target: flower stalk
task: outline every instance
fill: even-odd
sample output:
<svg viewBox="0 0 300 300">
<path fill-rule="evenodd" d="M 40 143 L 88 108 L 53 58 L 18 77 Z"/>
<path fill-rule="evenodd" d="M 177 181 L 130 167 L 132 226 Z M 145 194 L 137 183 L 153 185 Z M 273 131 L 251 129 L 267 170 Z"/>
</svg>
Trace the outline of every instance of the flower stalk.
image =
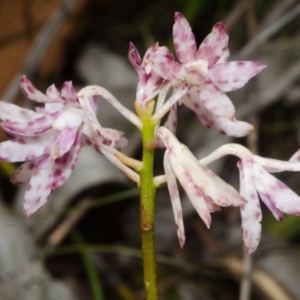
<svg viewBox="0 0 300 300">
<path fill-rule="evenodd" d="M 155 244 L 155 230 L 154 223 L 155 201 L 156 190 L 153 179 L 154 150 L 151 146 L 151 142 L 155 136 L 155 125 L 151 119 L 154 105 L 154 101 L 147 104 L 146 110 L 139 110 L 136 105 L 138 113 L 143 125 L 141 132 L 142 136 L 143 150 L 142 160 L 143 166 L 140 172 L 140 187 L 141 191 L 140 214 L 142 242 L 142 250 L 144 274 L 144 282 L 147 296 L 147 300 L 157 300 L 158 298 L 157 276 Z"/>
</svg>

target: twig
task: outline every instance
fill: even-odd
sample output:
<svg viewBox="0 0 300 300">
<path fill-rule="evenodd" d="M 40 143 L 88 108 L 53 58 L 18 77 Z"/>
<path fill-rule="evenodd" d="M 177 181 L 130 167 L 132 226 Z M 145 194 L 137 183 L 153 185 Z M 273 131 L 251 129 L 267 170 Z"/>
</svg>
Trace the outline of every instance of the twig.
<svg viewBox="0 0 300 300">
<path fill-rule="evenodd" d="M 277 0 L 269 10 L 267 14 L 268 15 L 265 15 L 262 21 L 259 25 L 256 32 L 260 32 L 271 25 L 273 23 L 281 17 L 284 12 L 292 6 L 297 3 L 298 0 Z"/>
<path fill-rule="evenodd" d="M 58 246 L 62 241 L 85 215 L 89 210 L 93 208 L 107 205 L 115 202 L 124 200 L 130 197 L 137 196 L 139 195 L 139 189 L 131 189 L 125 191 L 106 196 L 102 197 L 98 199 L 94 199 L 91 197 L 86 197 L 80 200 L 80 202 L 77 207 L 70 211 L 64 219 L 53 231 L 49 236 L 47 240 L 46 247 L 49 248 L 54 248 Z"/>
<path fill-rule="evenodd" d="M 240 300 L 246 300 L 250 299 L 251 291 L 251 287 L 252 283 L 251 279 L 252 267 L 252 257 L 244 250 L 242 265 L 242 269 L 241 276 L 242 280 L 241 281 L 239 297 Z"/>
<path fill-rule="evenodd" d="M 258 111 L 260 111 L 269 105 L 273 103 L 278 99 L 286 92 L 290 89 L 293 83 L 299 78 L 300 74 L 300 59 L 294 63 L 292 67 L 280 76 L 278 76 L 276 80 L 273 81 L 272 85 L 267 87 L 259 93 L 258 97 L 259 101 L 257 103 L 257 107 Z M 252 100 L 244 103 L 238 107 L 237 112 L 237 119 L 241 119 L 250 113 L 252 113 L 255 111 L 255 107 L 253 107 Z"/>
<path fill-rule="evenodd" d="M 300 4 L 299 4 L 293 8 L 270 26 L 257 35 L 254 39 L 239 51 L 235 57 L 234 61 L 238 58 L 243 57 L 243 58 L 248 56 L 262 44 L 272 36 L 280 30 L 287 24 L 296 18 L 300 13 Z"/>
<path fill-rule="evenodd" d="M 284 289 L 284 288 L 280 286 L 270 274 L 261 269 L 255 269 L 252 275 L 254 284 L 260 289 L 261 293 L 262 292 L 266 299 L 281 300 L 290 300 L 292 299 Z M 224 266 L 227 269 L 238 278 L 241 276 L 242 270 L 242 262 L 239 258 L 233 257 L 223 257 L 219 261 L 215 259 L 214 263 Z"/>
<path fill-rule="evenodd" d="M 236 24 L 243 15 L 245 10 L 245 7 L 243 1 L 238 1 L 236 5 L 235 6 L 224 19 L 223 21 L 228 31 L 230 31 Z"/>
</svg>

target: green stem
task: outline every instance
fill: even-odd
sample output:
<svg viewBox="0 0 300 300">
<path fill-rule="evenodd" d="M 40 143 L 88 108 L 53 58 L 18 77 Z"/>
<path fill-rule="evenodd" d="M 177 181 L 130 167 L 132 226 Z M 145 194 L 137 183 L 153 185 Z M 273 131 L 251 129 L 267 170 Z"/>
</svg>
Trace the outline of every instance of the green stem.
<svg viewBox="0 0 300 300">
<path fill-rule="evenodd" d="M 152 123 L 151 118 L 152 109 L 149 109 L 145 115 L 141 116 L 141 118 L 143 125 L 142 133 L 143 149 L 143 158 L 142 156 L 143 167 L 140 173 L 141 204 L 140 210 L 141 222 L 142 246 L 142 250 L 144 273 L 144 281 L 146 290 L 147 300 L 157 300 L 158 298 L 157 276 L 156 265 L 155 236 L 154 218 L 155 204 L 155 196 L 156 192 L 153 181 L 154 148 L 152 149 L 149 142 L 153 140 L 154 136 L 155 124 Z"/>
</svg>

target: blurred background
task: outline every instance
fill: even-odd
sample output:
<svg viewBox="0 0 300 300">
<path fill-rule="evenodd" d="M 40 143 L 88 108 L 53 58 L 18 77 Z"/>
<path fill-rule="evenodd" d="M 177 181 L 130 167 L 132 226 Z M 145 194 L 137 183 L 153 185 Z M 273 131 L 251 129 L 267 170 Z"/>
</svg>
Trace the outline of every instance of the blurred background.
<svg viewBox="0 0 300 300">
<path fill-rule="evenodd" d="M 172 32 L 175 11 L 183 12 L 190 23 L 199 45 L 217 21 L 223 21 L 229 31 L 230 39 L 231 60 L 255 60 L 264 62 L 268 67 L 245 87 L 229 94 L 236 107 L 238 119 L 255 123 L 255 133 L 249 138 L 235 140 L 263 156 L 287 160 L 299 148 L 300 140 L 300 5 L 298 0 L 189 0 L 185 1 L 129 0 L 0 0 L 0 91 L 1 99 L 32 109 L 34 105 L 20 93 L 18 81 L 21 75 L 26 74 L 42 93 L 52 82 L 60 89 L 64 81 L 71 80 L 78 90 L 86 85 L 97 84 L 107 88 L 127 107 L 133 109 L 137 77 L 127 58 L 129 40 L 135 44 L 142 56 L 147 48 L 156 41 L 173 49 Z M 0 163 L 0 300 L 102 300 L 144 300 L 139 225 L 139 192 L 112 164 L 90 149 L 82 149 L 75 171 L 65 185 L 54 193 L 46 206 L 29 220 L 22 214 L 23 186 L 13 186 L 8 180 L 18 164 Z M 156 227 L 158 269 L 161 300 L 238 299 L 243 267 L 243 249 L 239 209 L 227 208 L 213 215 L 213 222 L 210 231 L 206 228 L 182 192 L 182 201 L 187 240 L 183 250 L 179 248 L 168 191 L 163 187 L 157 192 Z M 258 250 L 253 254 L 252 291 L 250 299 L 300 299 L 300 218 L 287 216 L 280 223 L 263 207 L 263 235 Z M 200 159 L 230 139 L 203 127 L 191 112 L 181 106 L 178 133 L 178 137 Z M 104 102 L 99 100 L 99 120 L 103 126 L 116 128 L 125 132 L 129 142 L 126 153 L 140 159 L 140 140 L 134 128 Z M 238 189 L 238 175 L 235 158 L 230 157 L 213 164 L 212 169 Z M 300 174 L 285 172 L 278 177 L 300 194 Z M 157 154 L 156 175 L 162 174 L 162 149 Z M 0 140 L 6 140 L 5 135 L 1 131 Z"/>
</svg>

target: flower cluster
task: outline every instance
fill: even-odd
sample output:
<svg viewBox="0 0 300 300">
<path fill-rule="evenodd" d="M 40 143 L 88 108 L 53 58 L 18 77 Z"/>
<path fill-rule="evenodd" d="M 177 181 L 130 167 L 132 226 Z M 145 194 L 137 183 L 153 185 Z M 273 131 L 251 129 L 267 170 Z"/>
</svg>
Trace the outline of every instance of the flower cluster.
<svg viewBox="0 0 300 300">
<path fill-rule="evenodd" d="M 172 97 L 165 104 L 165 109 L 168 110 L 170 106 L 175 105 L 178 100 L 194 111 L 199 121 L 206 126 L 217 129 L 220 133 L 235 137 L 245 136 L 250 133 L 253 125 L 235 120 L 235 110 L 231 101 L 225 93 L 239 88 L 246 84 L 248 80 L 260 72 L 266 66 L 260 62 L 244 61 L 228 62 L 229 55 L 228 44 L 228 34 L 223 24 L 219 23 L 215 24 L 212 31 L 204 40 L 197 50 L 194 36 L 188 23 L 181 13 L 176 13 L 173 33 L 175 50 L 180 63 L 176 62 L 173 57 L 160 55 L 158 52 L 151 61 L 153 71 L 169 82 L 174 90 Z M 160 117 L 165 111 L 164 109 L 153 118 Z"/>
<path fill-rule="evenodd" d="M 192 154 L 189 149 L 178 141 L 175 135 L 177 124 L 177 112 L 179 105 L 183 104 L 193 111 L 200 122 L 204 125 L 228 136 L 239 137 L 249 134 L 253 128 L 251 124 L 236 120 L 234 105 L 225 93 L 241 88 L 254 76 L 264 69 L 265 65 L 261 62 L 245 61 L 229 62 L 228 33 L 221 22 L 214 25 L 212 31 L 197 49 L 195 39 L 190 26 L 181 13 L 176 13 L 173 31 L 174 44 L 178 61 L 166 47 L 160 47 L 157 42 L 149 48 L 142 59 L 134 45 L 130 43 L 128 57 L 138 76 L 135 107 L 137 114 L 128 110 L 107 90 L 98 86 L 90 86 L 76 92 L 71 82 L 64 82 L 60 93 L 53 84 L 48 88 L 46 94 L 40 93 L 24 75 L 20 82 L 22 92 L 29 99 L 45 106 L 37 106 L 34 111 L 18 107 L 16 105 L 0 101 L 0 117 L 2 121 L 0 125 L 10 139 L 0 144 L 0 160 L 8 162 L 24 162 L 16 171 L 12 178 L 13 183 L 28 183 L 24 199 L 24 211 L 27 216 L 31 216 L 46 203 L 52 192 L 63 184 L 69 177 L 76 164 L 81 147 L 91 146 L 105 156 L 130 178 L 139 185 L 140 181 L 139 171 L 144 167 L 142 163 L 126 156 L 120 152 L 127 144 L 122 132 L 101 126 L 96 116 L 97 96 L 101 97 L 107 101 L 140 130 L 144 129 L 143 116 L 151 111 L 151 122 L 155 127 L 155 136 L 148 147 L 165 147 L 164 165 L 165 175 L 153 179 L 156 186 L 167 181 L 180 244 L 183 248 L 185 238 L 181 206 L 177 183 L 179 181 L 202 220 L 208 228 L 211 223 L 211 214 L 226 206 L 240 206 L 244 243 L 249 253 L 254 252 L 260 240 L 262 216 L 259 199 L 268 207 L 277 220 L 281 220 L 284 213 L 300 216 L 300 198 L 283 183 L 270 174 L 271 172 L 292 171 L 300 171 L 299 151 L 287 162 L 263 158 L 252 154 L 248 149 L 236 144 L 224 145 L 208 156 L 198 161 Z M 239 158 L 238 167 L 240 174 L 240 188 L 239 193 L 210 170 L 206 165 L 224 155 L 235 155 Z M 168 113 L 167 121 L 161 126 L 160 121 Z"/>
<path fill-rule="evenodd" d="M 160 127 L 157 134 L 160 139 L 166 148 L 164 159 L 164 167 L 169 191 L 174 213 L 179 241 L 182 248 L 185 240 L 182 217 L 182 212 L 176 180 L 177 177 L 191 201 L 197 212 L 208 228 L 212 222 L 210 213 L 220 210 L 219 206 L 240 206 L 246 204 L 246 201 L 240 196 L 238 192 L 202 164 L 198 162 L 186 146 L 180 143 L 172 133 L 166 127 Z"/>
<path fill-rule="evenodd" d="M 96 97 L 79 98 L 71 82 L 65 82 L 60 93 L 53 84 L 48 88 L 45 94 L 40 93 L 24 75 L 20 82 L 22 92 L 29 99 L 38 103 L 44 103 L 44 107 L 36 107 L 35 111 L 22 108 L 10 103 L 0 101 L 0 110 L 1 126 L 4 131 L 11 139 L 0 144 L 0 161 L 15 162 L 25 161 L 12 176 L 12 183 L 28 183 L 24 199 L 24 211 L 27 216 L 31 216 L 46 203 L 52 192 L 63 184 L 68 178 L 75 167 L 81 147 L 87 145 L 92 146 L 110 159 L 116 148 L 121 149 L 126 146 L 127 140 L 123 137 L 123 133 L 113 129 L 104 128 L 91 116 L 95 116 L 96 106 Z"/>
<path fill-rule="evenodd" d="M 296 171 L 300 171 L 300 164 L 295 155 L 290 161 L 283 161 L 265 158 L 252 154 L 249 150 L 242 146 L 237 144 L 225 144 L 205 158 L 201 159 L 199 162 L 206 165 L 223 156 L 228 155 L 232 155 L 236 156 L 240 159 L 237 164 L 240 172 L 240 194 L 247 201 L 240 208 L 241 212 L 243 235 L 245 246 L 248 252 L 251 253 L 255 251 L 260 239 L 261 231 L 261 222 L 262 216 L 259 199 L 266 205 L 278 221 L 283 220 L 283 213 L 300 216 L 300 197 L 282 182 L 269 173 L 271 172 Z"/>
</svg>

